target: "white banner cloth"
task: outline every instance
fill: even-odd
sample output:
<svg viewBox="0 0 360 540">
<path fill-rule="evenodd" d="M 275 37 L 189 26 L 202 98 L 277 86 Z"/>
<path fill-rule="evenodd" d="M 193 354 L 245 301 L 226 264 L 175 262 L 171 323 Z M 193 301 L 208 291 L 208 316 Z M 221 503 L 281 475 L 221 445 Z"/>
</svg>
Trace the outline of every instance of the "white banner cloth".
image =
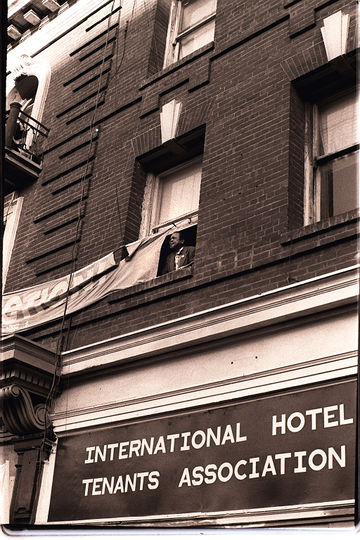
<svg viewBox="0 0 360 540">
<path fill-rule="evenodd" d="M 7 334 L 37 326 L 62 317 L 67 301 L 66 314 L 71 314 L 98 301 L 114 291 L 128 288 L 138 283 L 147 281 L 156 278 L 161 247 L 169 229 L 167 230 L 135 242 L 126 246 L 129 254 L 125 259 L 121 260 L 116 268 L 110 270 L 115 264 L 114 254 L 110 253 L 101 259 L 74 273 L 45 283 L 3 295 L 2 310 L 2 335 Z M 183 229 L 185 224 L 180 224 L 171 228 L 171 232 Z"/>
</svg>

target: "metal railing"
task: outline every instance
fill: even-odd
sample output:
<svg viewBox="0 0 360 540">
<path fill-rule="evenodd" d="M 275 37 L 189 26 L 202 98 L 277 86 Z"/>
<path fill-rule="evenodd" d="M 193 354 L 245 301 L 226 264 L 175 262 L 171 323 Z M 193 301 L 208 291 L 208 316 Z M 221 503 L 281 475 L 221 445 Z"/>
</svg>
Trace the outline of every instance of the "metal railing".
<svg viewBox="0 0 360 540">
<path fill-rule="evenodd" d="M 19 103 L 14 102 L 10 104 L 10 110 L 6 111 L 6 128 L 5 145 L 10 148 L 14 149 L 24 154 L 31 159 L 37 162 L 41 160 L 39 145 L 41 138 L 48 137 L 49 129 L 24 111 L 22 111 Z"/>
</svg>

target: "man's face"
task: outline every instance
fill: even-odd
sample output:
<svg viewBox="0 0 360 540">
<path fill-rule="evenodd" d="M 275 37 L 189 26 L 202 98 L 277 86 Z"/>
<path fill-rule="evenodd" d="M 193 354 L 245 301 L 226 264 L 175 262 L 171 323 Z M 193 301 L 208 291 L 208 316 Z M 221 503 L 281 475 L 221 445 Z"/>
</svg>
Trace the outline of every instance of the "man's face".
<svg viewBox="0 0 360 540">
<path fill-rule="evenodd" d="M 170 237 L 170 242 L 169 240 L 170 247 L 172 250 L 179 249 L 183 244 L 183 240 L 180 239 L 180 235 L 177 231 L 176 233 L 173 233 Z"/>
</svg>

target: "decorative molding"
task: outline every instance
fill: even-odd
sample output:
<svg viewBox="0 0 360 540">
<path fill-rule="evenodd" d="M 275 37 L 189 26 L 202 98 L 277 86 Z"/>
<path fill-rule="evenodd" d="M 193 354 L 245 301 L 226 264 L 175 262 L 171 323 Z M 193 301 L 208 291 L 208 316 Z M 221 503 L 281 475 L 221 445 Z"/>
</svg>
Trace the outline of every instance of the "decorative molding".
<svg viewBox="0 0 360 540">
<path fill-rule="evenodd" d="M 31 66 L 33 66 L 35 62 L 31 57 L 26 54 L 22 54 L 18 57 L 15 57 L 9 67 L 11 74 L 12 78 L 14 81 L 18 78 L 23 75 L 25 76 L 29 74 L 29 70 L 31 70 Z"/>
<path fill-rule="evenodd" d="M 54 439 L 54 434 L 51 428 L 51 422 L 47 413 L 46 400 L 52 386 L 57 363 L 57 354 L 23 337 L 13 334 L 2 338 L 0 362 L 1 371 L 0 388 L 0 396 L 2 407 L 2 419 L 3 429 L 8 432 L 3 434 L 3 439 L 12 443 L 18 456 L 16 466 L 16 475 L 11 505 L 10 520 L 11 524 L 26 524 L 33 523 L 37 490 L 37 485 L 41 477 L 43 462 L 49 457 Z"/>
<path fill-rule="evenodd" d="M 121 421 L 163 413 L 168 413 L 198 406 L 205 406 L 210 403 L 219 403 L 233 399 L 240 399 L 275 391 L 283 391 L 293 387 L 317 383 L 356 375 L 357 351 L 349 352 L 303 362 L 288 366 L 262 371 L 248 375 L 225 379 L 161 393 L 144 396 L 119 402 L 119 400 L 102 404 L 57 412 L 52 417 L 57 434 L 66 431 Z"/>
<path fill-rule="evenodd" d="M 57 0 L 42 0 L 42 5 L 46 7 L 49 11 L 54 12 L 60 9 L 60 5 L 55 1 Z"/>
<path fill-rule="evenodd" d="M 175 138 L 179 121 L 180 116 L 182 107 L 182 103 L 174 99 L 173 100 L 163 105 L 160 113 L 161 131 L 161 140 L 162 144 L 166 142 Z"/>
<path fill-rule="evenodd" d="M 9 37 L 15 40 L 19 39 L 21 37 L 21 33 L 12 23 L 8 28 L 8 33 Z"/>
<path fill-rule="evenodd" d="M 57 2 L 50 1 L 48 6 L 46 0 L 42 5 L 39 1 L 38 12 L 42 19 L 50 13 L 54 15 L 54 18 L 42 28 L 39 24 L 40 31 L 31 32 L 27 34 L 26 44 L 23 40 L 15 44 L 11 54 L 16 54 L 20 51 L 24 51 L 31 56 L 38 54 L 51 45 L 56 42 L 83 23 L 87 21 L 91 16 L 103 7 L 104 0 L 93 0 L 90 2 L 87 0 L 77 0 L 71 2 L 73 9 L 69 9 L 70 6 L 68 2 L 65 3 L 57 9 L 56 6 Z M 20 4 L 14 6 L 14 9 L 9 8 L 8 16 L 9 22 L 15 22 L 15 18 L 23 3 L 25 7 L 29 0 L 23 0 Z M 19 29 L 22 34 L 24 30 L 24 26 L 19 24 Z M 53 9 L 49 8 L 51 2 Z"/>
<path fill-rule="evenodd" d="M 346 54 L 350 17 L 348 14 L 343 14 L 341 10 L 324 19 L 324 25 L 321 29 L 321 32 L 324 43 L 328 61 L 330 61 L 339 56 Z"/>
<path fill-rule="evenodd" d="M 35 518 L 37 491 L 37 487 L 42 475 L 42 469 L 44 464 L 49 457 L 54 441 L 47 438 L 41 433 L 37 433 L 30 436 L 24 436 L 14 442 L 14 449 L 18 456 L 18 460 L 16 466 L 16 475 L 12 498 L 10 518 L 10 523 L 14 524 L 24 525 L 33 523 Z"/>
<path fill-rule="evenodd" d="M 3 404 L 2 411 L 2 416 L 5 429 L 11 434 L 20 435 L 37 434 L 50 426 L 50 422 L 46 415 L 45 402 L 51 387 L 56 368 L 56 354 L 25 338 L 12 334 L 1 339 L 1 361 L 0 396 Z"/>
<path fill-rule="evenodd" d="M 31 9 L 25 13 L 24 14 L 23 16 L 25 20 L 31 24 L 33 26 L 37 26 L 41 21 L 40 17 L 34 12 L 35 11 Z"/>
<path fill-rule="evenodd" d="M 50 378 L 41 374 L 35 369 L 27 368 L 29 369 L 24 370 L 20 363 L 16 362 L 11 364 L 11 366 L 5 366 L 2 370 L 0 377 L 1 384 L 3 384 L 9 381 L 21 384 L 21 387 L 32 393 L 36 393 L 36 395 L 46 397 L 51 387 L 51 382 Z"/>
<path fill-rule="evenodd" d="M 272 325 L 346 305 L 356 303 L 358 292 L 358 266 L 350 268 L 322 276 L 249 298 L 227 304 L 188 316 L 119 336 L 106 341 L 86 346 L 63 354 L 63 368 L 66 375 L 77 374 L 85 371 L 114 366 L 170 352 L 171 356 L 177 350 L 226 337 L 264 328 Z"/>
<path fill-rule="evenodd" d="M 3 403 L 3 407 L 2 416 L 5 427 L 11 433 L 17 435 L 21 435 L 33 433 L 38 431 L 42 431 L 50 426 L 50 421 L 46 412 L 45 403 L 34 405 L 28 391 L 15 384 L 12 384 L 1 389 L 0 397 Z"/>
<path fill-rule="evenodd" d="M 7 275 L 16 234 L 20 218 L 21 211 L 24 197 L 18 197 L 6 204 L 4 204 L 5 228 L 3 232 L 3 249 L 4 247 L 3 256 L 2 281 L 2 289 L 4 292 Z"/>
<path fill-rule="evenodd" d="M 9 334 L 1 339 L 0 344 L 0 356 L 1 368 L 3 372 L 9 366 L 13 366 L 16 361 L 23 366 L 24 369 L 29 368 L 34 369 L 41 373 L 44 377 L 46 375 L 51 378 L 55 370 L 56 360 L 56 354 L 52 351 L 22 336 L 15 334 Z"/>
</svg>

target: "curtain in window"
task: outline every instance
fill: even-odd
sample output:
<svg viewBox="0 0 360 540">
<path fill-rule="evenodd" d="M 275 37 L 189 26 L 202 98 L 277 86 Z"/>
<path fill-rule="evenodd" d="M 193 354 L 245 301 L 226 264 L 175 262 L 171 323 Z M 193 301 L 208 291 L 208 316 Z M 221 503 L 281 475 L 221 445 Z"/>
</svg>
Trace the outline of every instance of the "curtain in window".
<svg viewBox="0 0 360 540">
<path fill-rule="evenodd" d="M 320 142 L 319 155 L 324 155 L 333 153 L 341 149 L 349 147 L 353 145 L 357 142 L 357 125 L 356 96 L 352 95 L 319 107 L 320 123 Z"/>
<path fill-rule="evenodd" d="M 180 28 L 181 32 L 182 31 L 193 26 L 197 24 L 202 20 L 215 13 L 216 9 L 216 0 L 194 0 L 187 2 L 183 2 L 182 11 L 182 18 Z"/>
<path fill-rule="evenodd" d="M 199 163 L 167 175 L 160 177 L 160 185 L 161 195 L 158 213 L 158 224 L 165 223 L 179 217 L 197 210 L 199 204 L 201 177 L 201 164 Z"/>
</svg>

